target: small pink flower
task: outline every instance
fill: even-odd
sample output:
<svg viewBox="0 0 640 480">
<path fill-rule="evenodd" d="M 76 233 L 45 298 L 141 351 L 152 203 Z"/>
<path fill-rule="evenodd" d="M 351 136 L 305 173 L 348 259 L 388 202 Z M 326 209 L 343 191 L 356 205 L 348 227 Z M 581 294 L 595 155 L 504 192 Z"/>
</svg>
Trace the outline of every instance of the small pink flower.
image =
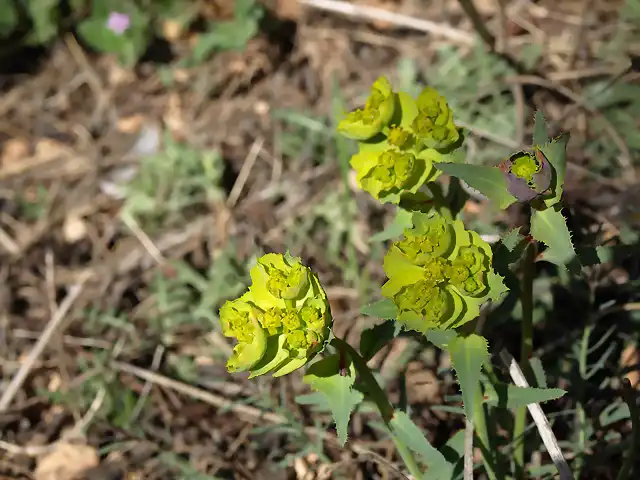
<svg viewBox="0 0 640 480">
<path fill-rule="evenodd" d="M 128 15 L 123 13 L 116 12 L 112 12 L 109 16 L 106 24 L 108 29 L 119 35 L 123 33 L 129 28 L 130 24 L 130 19 Z"/>
</svg>

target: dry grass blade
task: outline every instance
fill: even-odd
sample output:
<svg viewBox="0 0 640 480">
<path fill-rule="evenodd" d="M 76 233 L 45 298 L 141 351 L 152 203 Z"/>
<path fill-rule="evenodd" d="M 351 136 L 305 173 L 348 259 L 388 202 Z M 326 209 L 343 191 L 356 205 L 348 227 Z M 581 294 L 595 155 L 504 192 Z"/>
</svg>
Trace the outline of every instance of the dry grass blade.
<svg viewBox="0 0 640 480">
<path fill-rule="evenodd" d="M 218 408 L 229 410 L 247 422 L 254 423 L 260 420 L 275 424 L 285 424 L 289 421 L 284 417 L 275 413 L 263 411 L 255 407 L 232 401 L 224 397 L 164 376 L 154 372 L 119 361 L 111 361 L 110 366 L 116 370 L 133 375 L 144 380 L 181 393 Z M 351 450 L 357 454 L 367 456 L 392 471 L 400 478 L 408 478 L 394 464 L 375 452 L 354 441 L 350 441 L 348 445 Z M 313 427 L 305 427 L 305 433 L 311 436 L 318 437 L 339 446 L 337 437 L 326 431 Z"/>
<path fill-rule="evenodd" d="M 342 1 L 332 0 L 297 0 L 302 4 L 318 9 L 329 11 L 356 18 L 372 21 L 380 21 L 395 25 L 399 27 L 407 28 L 443 37 L 460 44 L 467 45 L 473 45 L 475 41 L 473 36 L 466 32 L 447 25 L 396 13 L 373 7 L 358 5 Z"/>
<path fill-rule="evenodd" d="M 573 480 L 574 478 L 569 466 L 564 457 L 549 423 L 540 405 L 536 403 L 526 405 L 528 409 L 546 448 L 550 455 L 560 475 L 560 480 Z M 518 364 L 510 353 L 503 349 L 500 353 L 500 359 L 508 370 L 511 377 L 515 385 L 519 387 L 530 387 L 523 373 Z"/>
<path fill-rule="evenodd" d="M 0 400 L 0 412 L 6 410 L 24 382 L 35 363 L 51 339 L 62 323 L 73 304 L 81 293 L 85 284 L 92 275 L 87 271 L 81 278 L 79 282 L 71 287 L 67 295 L 52 317 L 36 343 L 8 385 Z"/>
</svg>

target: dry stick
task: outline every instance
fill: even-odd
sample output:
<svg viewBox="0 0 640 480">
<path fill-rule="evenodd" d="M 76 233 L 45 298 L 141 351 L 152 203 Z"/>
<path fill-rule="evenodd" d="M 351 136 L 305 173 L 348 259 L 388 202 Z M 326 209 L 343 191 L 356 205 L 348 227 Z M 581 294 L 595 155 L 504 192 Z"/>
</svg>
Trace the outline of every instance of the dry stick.
<svg viewBox="0 0 640 480">
<path fill-rule="evenodd" d="M 298 0 L 299 3 L 315 8 L 371 21 L 380 21 L 385 22 L 401 27 L 441 36 L 464 45 L 471 45 L 475 44 L 474 37 L 468 33 L 447 25 L 392 12 L 382 9 L 335 0 Z"/>
<path fill-rule="evenodd" d="M 196 399 L 220 409 L 225 409 L 233 412 L 242 419 L 250 423 L 262 420 L 275 424 L 285 424 L 290 422 L 284 417 L 271 412 L 265 412 L 255 407 L 232 401 L 226 398 L 145 369 L 124 362 L 112 361 L 109 365 L 115 370 L 133 375 L 144 380 L 178 392 Z M 403 478 L 407 478 L 394 464 L 375 452 L 352 441 L 349 448 L 359 455 L 368 455 Z M 337 444 L 338 440 L 334 435 L 314 427 L 304 427 L 305 434 L 312 435 Z"/>
<path fill-rule="evenodd" d="M 473 480 L 473 444 L 474 426 L 473 422 L 466 419 L 464 439 L 464 480 Z"/>
<path fill-rule="evenodd" d="M 130 424 L 134 423 L 142 411 L 144 405 L 153 385 L 151 381 L 146 381 L 137 402 L 136 403 L 128 420 L 129 425 Z M 159 367 L 166 348 L 160 344 L 155 350 L 151 364 L 151 368 L 153 371 L 157 371 Z"/>
<path fill-rule="evenodd" d="M 232 208 L 236 204 L 249 177 L 249 175 L 258 157 L 264 143 L 264 138 L 260 138 L 255 140 L 246 158 L 235 182 L 229 194 L 227 201 L 227 206 Z"/>
<path fill-rule="evenodd" d="M 529 403 L 527 407 L 549 454 L 560 475 L 560 480 L 574 480 L 573 475 L 564 457 L 549 423 L 544 413 L 539 404 L 535 403 Z M 504 349 L 500 353 L 501 360 L 509 372 L 514 384 L 520 387 L 529 387 L 528 383 L 521 369 L 511 354 Z"/>
<path fill-rule="evenodd" d="M 57 329 L 61 325 L 72 305 L 76 300 L 82 291 L 87 280 L 91 277 L 91 273 L 85 272 L 81 277 L 78 283 L 71 287 L 67 295 L 50 320 L 36 343 L 10 382 L 0 399 L 0 412 L 5 411 L 26 379 L 30 371 Z"/>
<path fill-rule="evenodd" d="M 44 445 L 30 445 L 22 446 L 0 440 L 0 449 L 4 450 L 13 455 L 25 455 L 35 457 L 45 454 L 54 450 L 57 446 L 71 441 L 82 436 L 83 431 L 90 423 L 102 405 L 106 396 L 106 389 L 101 388 L 96 395 L 85 415 L 77 422 L 71 430 L 63 434 L 61 439 L 52 443 Z"/>
</svg>

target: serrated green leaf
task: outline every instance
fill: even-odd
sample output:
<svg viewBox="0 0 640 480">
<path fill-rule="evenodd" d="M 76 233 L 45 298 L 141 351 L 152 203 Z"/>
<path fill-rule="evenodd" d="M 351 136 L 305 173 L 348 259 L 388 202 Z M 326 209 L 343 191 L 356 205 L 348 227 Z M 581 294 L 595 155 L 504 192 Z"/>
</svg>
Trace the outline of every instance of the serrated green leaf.
<svg viewBox="0 0 640 480">
<path fill-rule="evenodd" d="M 348 424 L 352 412 L 357 405 L 361 403 L 364 397 L 362 393 L 352 388 L 354 384 L 356 376 L 355 368 L 350 361 L 346 376 L 340 373 L 340 354 L 334 354 L 314 363 L 308 370 L 303 379 L 304 383 L 309 384 L 311 388 L 325 396 L 331 408 L 336 427 L 339 441 L 343 447 L 346 442 Z"/>
<path fill-rule="evenodd" d="M 455 464 L 463 459 L 464 455 L 464 436 L 465 434 L 464 429 L 458 431 L 453 435 L 452 435 L 446 443 L 445 448 L 442 448 L 443 454 L 447 459 L 450 463 Z"/>
<path fill-rule="evenodd" d="M 539 258 L 561 266 L 568 264 L 576 255 L 565 219 L 561 212 L 560 206 L 558 206 L 548 208 L 542 211 L 536 210 L 532 210 L 531 223 L 531 235 L 537 240 L 545 244 L 547 248 Z"/>
<path fill-rule="evenodd" d="M 532 144 L 534 146 L 541 146 L 545 145 L 548 141 L 548 134 L 547 130 L 546 121 L 543 114 L 539 109 L 535 113 L 535 118 L 533 139 Z"/>
<path fill-rule="evenodd" d="M 559 398 L 564 395 L 567 391 L 557 388 L 545 388 L 519 387 L 515 385 L 501 383 L 494 385 L 487 383 L 485 393 L 486 403 L 497 406 L 501 408 L 514 409 L 522 407 L 532 403 L 540 403 Z"/>
<path fill-rule="evenodd" d="M 385 299 L 380 300 L 364 306 L 360 308 L 360 313 L 364 315 L 375 317 L 386 320 L 391 319 L 395 319 L 397 315 L 397 309 L 395 305 L 391 299 Z"/>
<path fill-rule="evenodd" d="M 520 232 L 520 228 L 515 228 L 509 232 L 504 236 L 502 237 L 501 242 L 510 252 L 513 252 L 522 242 L 525 238 Z"/>
<path fill-rule="evenodd" d="M 546 374 L 541 362 L 539 358 L 534 357 L 530 359 L 530 366 L 534 374 L 536 381 L 537 386 L 540 388 L 547 388 L 546 378 Z"/>
<path fill-rule="evenodd" d="M 450 341 L 457 337 L 457 332 L 454 330 L 448 329 L 450 330 L 430 330 L 425 333 L 425 338 L 439 348 L 443 350 L 447 349 L 447 347 Z"/>
<path fill-rule="evenodd" d="M 331 403 L 327 397 L 323 393 L 315 392 L 310 394 L 296 396 L 295 399 L 296 403 L 303 405 L 307 405 L 316 407 L 314 410 L 318 411 L 331 412 Z"/>
<path fill-rule="evenodd" d="M 448 349 L 451 358 L 452 364 L 456 374 L 462 393 L 465 415 L 469 421 L 472 421 L 474 412 L 473 403 L 473 399 L 480 384 L 481 372 L 483 364 L 488 360 L 488 346 L 487 341 L 484 337 L 474 334 L 464 337 L 457 337 L 448 342 Z"/>
<path fill-rule="evenodd" d="M 366 362 L 371 358 L 394 338 L 400 333 L 401 327 L 399 323 L 392 320 L 388 320 L 371 328 L 363 330 L 360 339 L 360 352 Z"/>
<path fill-rule="evenodd" d="M 428 466 L 428 470 L 423 478 L 427 478 L 435 480 L 449 480 L 453 471 L 454 466 L 446 460 L 443 454 L 431 445 L 424 436 L 421 430 L 414 423 L 406 413 L 396 410 L 389 424 L 393 434 L 404 444 L 420 456 L 424 463 Z"/>
<path fill-rule="evenodd" d="M 539 147 L 546 158 L 552 166 L 554 171 L 554 179 L 552 180 L 553 190 L 552 188 L 553 195 L 544 199 L 545 203 L 548 207 L 556 205 L 560 201 L 562 196 L 566 170 L 566 148 L 570 137 L 569 134 L 564 134 L 545 144 Z"/>
<path fill-rule="evenodd" d="M 496 271 L 497 271 L 504 275 L 510 274 L 509 265 L 517 262 L 522 256 L 524 250 L 529 243 L 525 237 L 520 234 L 519 228 L 515 228 L 505 235 L 498 244 L 494 247 L 494 254 L 493 265 Z"/>
<path fill-rule="evenodd" d="M 490 167 L 478 165 L 451 163 L 434 163 L 435 167 L 444 173 L 458 178 L 465 181 L 469 186 L 477 190 L 498 206 L 501 210 L 516 202 L 516 198 L 508 192 L 504 175 L 497 167 Z"/>
<path fill-rule="evenodd" d="M 371 236 L 369 240 L 371 242 L 381 242 L 399 237 L 403 234 L 404 230 L 413 226 L 412 221 L 413 212 L 398 207 L 393 222 L 382 231 Z"/>
</svg>

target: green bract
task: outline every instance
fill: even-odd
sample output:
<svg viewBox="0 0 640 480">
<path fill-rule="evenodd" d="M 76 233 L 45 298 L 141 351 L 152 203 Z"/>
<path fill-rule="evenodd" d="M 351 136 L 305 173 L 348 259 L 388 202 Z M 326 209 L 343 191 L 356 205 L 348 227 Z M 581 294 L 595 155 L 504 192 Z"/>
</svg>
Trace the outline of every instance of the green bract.
<svg viewBox="0 0 640 480">
<path fill-rule="evenodd" d="M 227 365 L 229 372 L 251 371 L 250 378 L 272 372 L 274 376 L 285 375 L 304 365 L 323 348 L 328 336 L 332 321 L 326 294 L 315 275 L 296 258 L 288 254 L 267 254 L 259 258 L 256 266 L 250 272 L 252 283 L 247 292 L 237 299 L 226 302 L 220 309 L 220 320 L 223 335 L 239 340 Z"/>
<path fill-rule="evenodd" d="M 394 93 L 389 81 L 383 76 L 374 83 L 371 94 L 364 108 L 350 113 L 338 126 L 338 131 L 350 138 L 360 140 L 359 152 L 353 156 L 350 163 L 356 172 L 356 179 L 359 187 L 384 203 L 399 203 L 403 197 L 414 195 L 427 182 L 433 181 L 440 175 L 440 171 L 434 167 L 434 163 L 448 163 L 458 160 L 451 148 L 461 137 L 453 121 L 452 112 L 445 99 L 430 87 L 424 89 L 417 100 L 403 92 Z"/>
<path fill-rule="evenodd" d="M 422 141 L 426 147 L 439 149 L 446 148 L 456 143 L 460 137 L 458 130 L 453 120 L 453 114 L 447 103 L 445 98 L 439 94 L 436 90 L 430 87 L 426 87 L 421 93 L 416 101 L 418 113 L 411 125 L 412 129 L 415 133 Z"/>
<path fill-rule="evenodd" d="M 384 201 L 399 202 L 401 192 L 415 193 L 437 171 L 433 168 L 431 158 L 426 150 L 417 154 L 412 150 L 404 151 L 387 143 L 387 148 L 380 151 L 363 149 L 351 159 L 350 163 L 356 172 L 358 186 L 369 193 L 375 198 Z"/>
<path fill-rule="evenodd" d="M 393 117 L 395 109 L 396 96 L 388 79 L 383 76 L 374 82 L 370 95 L 367 100 L 364 107 L 349 113 L 338 125 L 337 130 L 349 138 L 357 140 L 365 140 L 370 138 L 381 132 L 383 128 L 387 126 Z"/>
<path fill-rule="evenodd" d="M 398 311 L 396 319 L 407 328 L 425 333 L 429 330 L 455 328 L 477 317 L 481 305 L 490 299 L 496 299 L 506 291 L 502 278 L 492 269 L 492 252 L 490 246 L 474 232 L 466 230 L 460 220 L 452 221 L 438 214 L 413 213 L 413 227 L 405 230 L 403 239 L 393 243 L 384 260 L 384 269 L 389 279 L 382 288 L 382 294 L 393 301 Z"/>
</svg>

